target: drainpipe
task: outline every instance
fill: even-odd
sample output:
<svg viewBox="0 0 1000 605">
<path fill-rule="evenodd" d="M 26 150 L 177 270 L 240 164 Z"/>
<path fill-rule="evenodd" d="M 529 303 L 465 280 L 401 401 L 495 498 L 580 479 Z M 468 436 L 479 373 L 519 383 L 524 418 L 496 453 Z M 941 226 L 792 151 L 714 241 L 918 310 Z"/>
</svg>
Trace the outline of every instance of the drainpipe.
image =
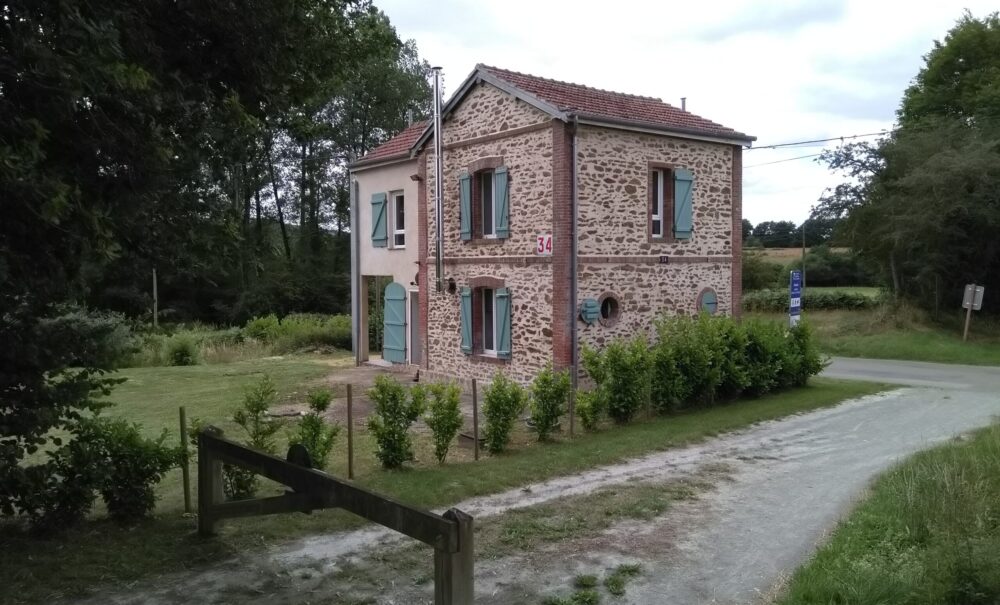
<svg viewBox="0 0 1000 605">
<path fill-rule="evenodd" d="M 441 67 L 433 67 L 433 123 L 435 158 L 435 197 L 436 219 L 436 287 L 438 292 L 443 292 L 443 177 L 441 95 Z"/>
<path fill-rule="evenodd" d="M 573 122 L 571 152 L 572 156 L 571 169 L 571 211 L 572 215 L 571 228 L 571 247 L 570 270 L 571 274 L 570 295 L 571 361 L 571 383 L 572 389 L 570 398 L 569 423 L 569 434 L 573 436 L 575 411 L 575 396 L 578 385 L 578 332 L 577 328 L 578 268 L 578 193 L 577 156 L 578 118 L 574 113 Z"/>
<path fill-rule="evenodd" d="M 350 219 L 351 229 L 350 233 L 351 241 L 351 302 L 352 324 L 352 349 L 356 366 L 360 365 L 360 356 L 362 348 L 361 333 L 361 308 L 362 304 L 360 290 L 361 281 L 360 268 L 360 240 L 357 227 L 359 223 L 358 198 L 359 194 L 357 179 L 353 173 L 349 173 Z"/>
</svg>

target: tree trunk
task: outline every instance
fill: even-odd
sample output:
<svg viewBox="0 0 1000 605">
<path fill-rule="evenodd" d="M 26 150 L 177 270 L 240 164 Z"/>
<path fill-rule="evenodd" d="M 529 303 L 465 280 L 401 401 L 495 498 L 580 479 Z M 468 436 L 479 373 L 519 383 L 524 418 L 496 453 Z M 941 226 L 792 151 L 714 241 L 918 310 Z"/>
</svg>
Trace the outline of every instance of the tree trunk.
<svg viewBox="0 0 1000 605">
<path fill-rule="evenodd" d="M 899 302 L 900 284 L 898 272 L 895 259 L 895 251 L 891 251 L 889 256 L 891 276 L 893 287 L 893 298 L 894 302 Z"/>
<path fill-rule="evenodd" d="M 276 206 L 280 230 L 282 237 L 283 245 L 286 257 L 291 262 L 292 256 L 289 240 L 285 223 L 282 205 L 275 176 L 274 166 L 272 154 L 272 140 L 269 138 L 267 148 L 267 157 L 271 182 L 275 199 Z"/>
</svg>

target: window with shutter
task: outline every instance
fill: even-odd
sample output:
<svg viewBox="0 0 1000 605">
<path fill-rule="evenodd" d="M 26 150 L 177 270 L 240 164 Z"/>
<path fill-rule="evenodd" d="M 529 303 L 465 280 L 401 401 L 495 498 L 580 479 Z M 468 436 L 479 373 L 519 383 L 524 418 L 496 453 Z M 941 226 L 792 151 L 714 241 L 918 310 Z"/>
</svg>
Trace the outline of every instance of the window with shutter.
<svg viewBox="0 0 1000 605">
<path fill-rule="evenodd" d="M 493 207 L 494 213 L 493 219 L 494 235 L 499 238 L 508 238 L 510 230 L 509 225 L 509 181 L 507 168 L 504 165 L 495 169 L 493 175 L 494 203 Z"/>
<path fill-rule="evenodd" d="M 674 237 L 678 239 L 690 239 L 693 231 L 693 175 L 691 171 L 684 169 L 674 169 Z"/>
<path fill-rule="evenodd" d="M 459 178 L 460 212 L 460 218 L 461 240 L 466 241 L 472 239 L 473 225 L 472 198 L 472 180 L 470 174 L 463 174 Z"/>
<path fill-rule="evenodd" d="M 511 300 L 509 288 L 498 288 L 495 293 L 496 305 L 495 313 L 497 344 L 496 354 L 499 359 L 510 359 L 512 346 L 511 327 Z"/>
<path fill-rule="evenodd" d="M 460 304 L 461 349 L 464 354 L 468 355 L 473 352 L 472 338 L 473 330 L 473 317 L 472 290 L 467 287 L 463 287 L 461 291 Z"/>
<path fill-rule="evenodd" d="M 371 237 L 373 247 L 386 247 L 388 243 L 387 226 L 387 202 L 387 197 L 385 193 L 374 193 L 371 198 L 372 212 L 372 232 Z"/>
</svg>

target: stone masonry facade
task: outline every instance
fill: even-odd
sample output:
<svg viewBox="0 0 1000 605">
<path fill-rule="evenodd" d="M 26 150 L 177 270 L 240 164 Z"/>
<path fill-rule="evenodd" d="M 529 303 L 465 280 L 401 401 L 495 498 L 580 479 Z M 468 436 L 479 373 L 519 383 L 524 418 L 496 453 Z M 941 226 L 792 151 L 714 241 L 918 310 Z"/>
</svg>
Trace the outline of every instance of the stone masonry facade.
<svg viewBox="0 0 1000 605">
<path fill-rule="evenodd" d="M 600 347 L 615 338 L 650 332 L 654 319 L 665 314 L 696 314 L 700 295 L 709 287 L 717 294 L 719 314 L 738 312 L 733 303 L 739 296 L 738 255 L 740 251 L 740 147 L 730 144 L 706 142 L 585 125 L 577 130 L 578 204 L 578 300 L 613 295 L 619 303 L 619 319 L 589 326 L 569 312 L 571 261 L 572 127 L 490 85 L 481 83 L 471 90 L 444 123 L 444 288 L 438 293 L 435 280 L 436 224 L 434 197 L 434 160 L 432 148 L 424 149 L 418 157 L 420 179 L 420 280 L 422 324 L 425 328 L 423 367 L 433 377 L 488 380 L 498 369 L 521 383 L 528 383 L 547 362 L 563 368 L 571 362 L 572 329 L 578 330 L 580 344 Z M 510 238 L 460 240 L 458 179 L 462 172 L 505 165 L 509 172 Z M 506 361 L 461 352 L 460 288 L 478 286 L 510 288 L 512 357 Z M 650 166 L 686 168 L 693 173 L 694 230 L 688 241 L 654 240 L 648 236 Z M 552 256 L 535 255 L 536 235 L 553 233 Z M 448 282 L 454 281 L 455 291 L 449 293 Z"/>
</svg>

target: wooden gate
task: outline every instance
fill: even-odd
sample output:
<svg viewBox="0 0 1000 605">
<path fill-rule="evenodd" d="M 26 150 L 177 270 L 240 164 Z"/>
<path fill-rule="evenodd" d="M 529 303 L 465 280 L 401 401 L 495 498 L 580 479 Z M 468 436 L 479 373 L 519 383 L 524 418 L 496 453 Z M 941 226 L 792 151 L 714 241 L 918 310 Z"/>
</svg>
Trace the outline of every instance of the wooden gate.
<svg viewBox="0 0 1000 605">
<path fill-rule="evenodd" d="M 383 359 L 395 363 L 406 363 L 406 290 L 400 283 L 392 282 L 386 286 L 384 297 L 384 328 Z"/>
<path fill-rule="evenodd" d="M 435 605 L 471 605 L 473 601 L 474 548 L 473 539 L 473 518 L 460 510 L 453 508 L 440 515 L 409 506 L 340 480 L 323 472 L 248 448 L 224 438 L 220 430 L 210 426 L 198 433 L 198 525 L 200 535 L 212 535 L 217 523 L 227 518 L 294 512 L 306 512 L 327 508 L 341 508 L 434 547 Z M 248 469 L 293 489 L 283 496 L 226 502 L 223 491 L 222 463 Z M 294 446 L 289 452 L 289 459 L 296 459 L 294 448 L 299 446 Z"/>
</svg>

